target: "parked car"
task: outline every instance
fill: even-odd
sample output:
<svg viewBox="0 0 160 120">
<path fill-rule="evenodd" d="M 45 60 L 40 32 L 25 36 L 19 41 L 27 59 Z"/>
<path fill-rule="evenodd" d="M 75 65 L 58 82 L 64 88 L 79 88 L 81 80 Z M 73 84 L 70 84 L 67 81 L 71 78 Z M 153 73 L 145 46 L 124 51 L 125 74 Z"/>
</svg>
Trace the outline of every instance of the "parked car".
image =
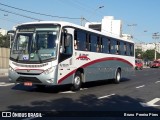
<svg viewBox="0 0 160 120">
<path fill-rule="evenodd" d="M 143 68 L 143 64 L 142 59 L 135 59 L 135 69 L 138 70 L 138 69 L 142 70 Z"/>
<path fill-rule="evenodd" d="M 160 66 L 160 61 L 158 60 L 153 61 L 150 65 L 150 68 L 159 68 Z"/>
</svg>

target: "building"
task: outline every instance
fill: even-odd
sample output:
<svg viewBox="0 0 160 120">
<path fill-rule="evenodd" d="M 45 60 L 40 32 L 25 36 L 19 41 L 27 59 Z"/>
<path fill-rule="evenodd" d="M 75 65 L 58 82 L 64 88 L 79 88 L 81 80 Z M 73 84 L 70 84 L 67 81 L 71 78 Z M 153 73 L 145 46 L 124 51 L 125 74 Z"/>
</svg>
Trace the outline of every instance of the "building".
<svg viewBox="0 0 160 120">
<path fill-rule="evenodd" d="M 122 21 L 120 20 L 115 20 L 113 16 L 104 16 L 104 17 L 101 22 L 87 22 L 85 25 L 85 27 L 100 31 L 106 34 L 111 34 L 117 36 L 122 37 Z"/>
<path fill-rule="evenodd" d="M 130 40 L 132 39 L 132 36 L 129 34 L 122 34 L 122 38 Z"/>
<path fill-rule="evenodd" d="M 142 49 L 143 53 L 144 52 L 148 50 L 152 50 L 155 49 L 155 43 L 136 43 L 135 45 L 135 49 Z M 160 42 L 158 43 L 156 43 L 156 50 L 159 54 L 160 52 Z"/>
<path fill-rule="evenodd" d="M 4 35 L 3 36 L 7 34 L 7 30 L 1 29 L 0 27 L 0 34 Z"/>
</svg>

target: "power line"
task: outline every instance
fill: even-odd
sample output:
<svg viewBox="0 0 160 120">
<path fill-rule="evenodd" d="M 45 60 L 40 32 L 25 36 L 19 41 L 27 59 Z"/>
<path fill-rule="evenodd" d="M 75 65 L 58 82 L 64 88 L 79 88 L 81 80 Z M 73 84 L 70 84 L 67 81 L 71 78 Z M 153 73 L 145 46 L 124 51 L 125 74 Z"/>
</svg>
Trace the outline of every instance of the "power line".
<svg viewBox="0 0 160 120">
<path fill-rule="evenodd" d="M 65 17 L 55 16 L 47 14 L 36 12 L 31 11 L 22 9 L 20 8 L 15 7 L 11 6 L 1 3 L 0 4 L 0 5 L 8 7 L 14 9 L 26 12 L 39 15 L 50 17 L 62 18 L 67 19 L 80 19 L 82 18 L 77 18 Z"/>
<path fill-rule="evenodd" d="M 27 18 L 35 20 L 42 21 L 42 20 L 28 16 L 27 16 L 17 13 L 6 10 L 2 9 L 0 9 L 0 11 L 6 12 L 12 14 L 16 15 Z"/>
<path fill-rule="evenodd" d="M 2 17 L 4 18 L 0 17 L 1 20 L 5 20 L 6 22 L 6 20 L 10 22 L 17 23 L 23 23 L 21 22 L 13 19 L 7 18 L 6 18 Z"/>
</svg>

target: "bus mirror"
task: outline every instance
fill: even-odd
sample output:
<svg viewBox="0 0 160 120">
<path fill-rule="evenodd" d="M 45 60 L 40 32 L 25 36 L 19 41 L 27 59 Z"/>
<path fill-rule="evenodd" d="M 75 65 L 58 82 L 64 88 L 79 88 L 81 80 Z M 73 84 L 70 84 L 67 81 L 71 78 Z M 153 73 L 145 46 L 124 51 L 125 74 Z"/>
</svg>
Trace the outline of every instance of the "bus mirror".
<svg viewBox="0 0 160 120">
<path fill-rule="evenodd" d="M 71 35 L 67 34 L 66 36 L 65 43 L 65 47 L 66 47 L 70 46 L 72 38 Z"/>
<path fill-rule="evenodd" d="M 7 35 L 14 36 L 15 32 L 14 30 L 9 30 L 8 32 L 7 30 Z"/>
<path fill-rule="evenodd" d="M 63 53 L 64 49 L 61 45 L 60 48 L 60 53 Z"/>
</svg>

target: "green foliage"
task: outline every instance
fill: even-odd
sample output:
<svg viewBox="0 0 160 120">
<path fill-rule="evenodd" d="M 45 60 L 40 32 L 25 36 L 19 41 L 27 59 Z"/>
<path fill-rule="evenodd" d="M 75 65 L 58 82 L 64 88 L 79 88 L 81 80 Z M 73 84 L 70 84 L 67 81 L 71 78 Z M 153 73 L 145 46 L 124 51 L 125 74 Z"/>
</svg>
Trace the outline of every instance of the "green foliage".
<svg viewBox="0 0 160 120">
<path fill-rule="evenodd" d="M 147 50 L 144 54 L 144 58 L 150 60 L 154 60 L 155 50 Z"/>
<path fill-rule="evenodd" d="M 155 56 L 155 50 L 154 49 L 150 50 L 148 50 L 144 52 L 140 49 L 135 49 L 135 57 L 137 58 L 141 58 L 141 59 L 153 61 Z M 160 59 L 160 53 L 157 53 L 157 59 Z"/>
<path fill-rule="evenodd" d="M 0 34 L 0 47 L 9 48 L 10 46 L 10 37 L 7 35 L 4 36 Z"/>
<path fill-rule="evenodd" d="M 143 54 L 145 53 L 141 50 L 143 49 L 135 49 L 135 56 L 136 58 L 140 58 L 143 59 Z"/>
</svg>

